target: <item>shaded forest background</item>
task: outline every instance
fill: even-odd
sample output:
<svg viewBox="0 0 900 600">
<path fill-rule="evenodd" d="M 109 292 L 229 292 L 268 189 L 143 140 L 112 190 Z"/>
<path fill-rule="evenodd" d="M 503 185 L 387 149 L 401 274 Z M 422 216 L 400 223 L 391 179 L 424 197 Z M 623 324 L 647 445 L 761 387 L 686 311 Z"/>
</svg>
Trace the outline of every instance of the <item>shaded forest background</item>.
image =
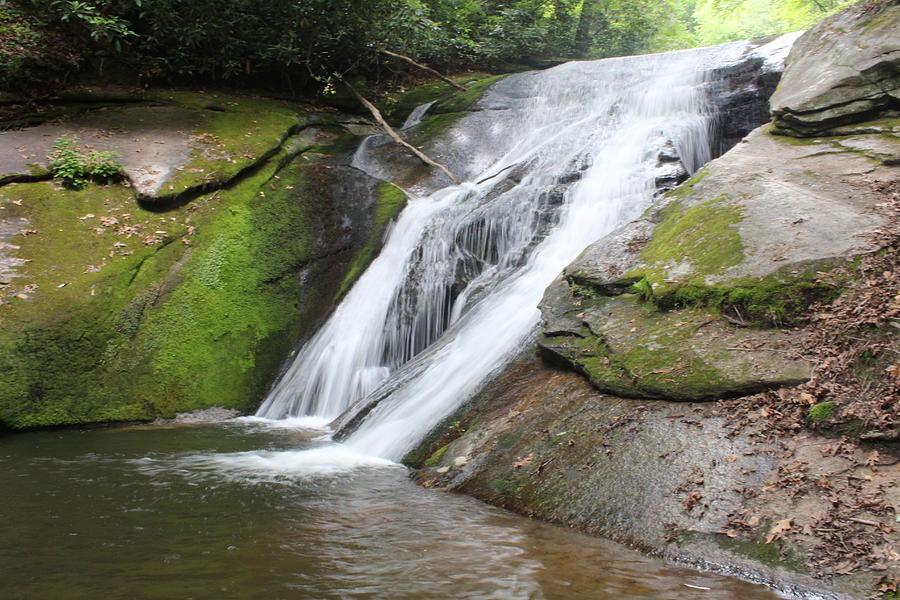
<svg viewBox="0 0 900 600">
<path fill-rule="evenodd" d="M 372 85 L 389 83 L 408 66 L 380 52 L 381 48 L 403 53 L 446 72 L 509 69 L 517 65 L 539 65 L 547 59 L 600 58 L 706 45 L 801 29 L 853 2 L 848 0 L 212 0 L 0 0 L 0 89 L 8 91 L 45 90 L 48 84 L 62 85 L 86 77 L 135 84 L 216 84 L 276 88 L 299 94 L 330 92 L 341 76 Z"/>
</svg>

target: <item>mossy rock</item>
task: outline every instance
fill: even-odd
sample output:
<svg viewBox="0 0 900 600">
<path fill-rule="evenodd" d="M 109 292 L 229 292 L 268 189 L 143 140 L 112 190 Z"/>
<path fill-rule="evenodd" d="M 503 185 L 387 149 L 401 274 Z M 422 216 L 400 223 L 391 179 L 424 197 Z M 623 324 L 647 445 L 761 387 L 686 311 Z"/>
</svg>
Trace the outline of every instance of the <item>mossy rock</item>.
<svg viewBox="0 0 900 600">
<path fill-rule="evenodd" d="M 432 102 L 436 103 L 433 111 L 447 112 L 440 108 L 445 103 L 465 106 L 466 109 L 482 94 L 485 87 L 500 78 L 483 73 L 469 73 L 455 76 L 451 78 L 459 84 L 467 87 L 467 92 L 461 92 L 449 84 L 443 81 L 434 81 L 414 86 L 406 90 L 389 95 L 380 101 L 378 105 L 383 115 L 392 126 L 400 126 L 414 109 L 420 105 Z M 464 108 L 458 108 L 448 112 L 458 112 Z M 457 98 L 467 98 L 461 101 Z"/>
<path fill-rule="evenodd" d="M 399 209 L 392 194 L 377 191 L 382 183 L 351 168 L 331 164 L 325 155 L 301 156 L 293 161 L 282 151 L 230 188 L 199 197 L 193 204 L 158 213 L 135 204 L 130 190 L 122 186 L 89 186 L 81 191 L 60 190 L 49 182 L 10 185 L 0 188 L 0 200 L 9 216 L 20 216 L 35 233 L 15 235 L 15 257 L 24 260 L 5 289 L 0 314 L 0 424 L 13 429 L 65 424 L 148 419 L 216 405 L 250 411 L 258 405 L 288 352 L 328 314 L 349 270 L 377 253 L 378 244 L 369 233 L 376 221 L 382 226 Z"/>
<path fill-rule="evenodd" d="M 580 331 L 541 336 L 539 343 L 545 354 L 553 359 L 572 365 L 587 376 L 597 389 L 627 397 L 658 398 L 686 401 L 744 395 L 775 387 L 800 383 L 810 376 L 810 364 L 786 356 L 790 343 L 790 334 L 778 332 L 759 332 L 730 326 L 721 320 L 716 313 L 694 308 L 663 312 L 648 304 L 641 303 L 637 295 L 623 295 L 613 298 L 604 298 L 585 303 L 579 316 L 584 324 Z"/>
</svg>

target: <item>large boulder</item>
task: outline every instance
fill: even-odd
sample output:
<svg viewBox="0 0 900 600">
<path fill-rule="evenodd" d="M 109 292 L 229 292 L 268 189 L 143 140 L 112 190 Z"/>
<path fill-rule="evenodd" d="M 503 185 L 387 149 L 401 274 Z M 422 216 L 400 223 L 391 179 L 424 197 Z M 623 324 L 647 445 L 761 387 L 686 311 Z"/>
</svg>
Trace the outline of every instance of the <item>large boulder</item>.
<svg viewBox="0 0 900 600">
<path fill-rule="evenodd" d="M 900 157 L 900 139 L 867 133 L 799 142 L 770 134 L 765 126 L 671 193 L 640 219 L 617 230 L 589 247 L 548 291 L 541 306 L 546 324 L 538 343 L 548 358 L 583 372 L 598 389 L 625 396 L 687 400 L 733 396 L 801 382 L 809 376 L 809 365 L 789 353 L 791 334 L 776 327 L 793 324 L 811 301 L 835 296 L 840 289 L 819 279 L 819 273 L 876 247 L 867 236 L 884 224 L 886 217 L 875 210 L 882 197 L 868 185 L 873 180 L 888 180 L 896 174 L 889 164 Z"/>
<path fill-rule="evenodd" d="M 799 39 L 791 51 L 784 76 L 770 102 L 778 133 L 803 137 L 820 134 L 837 126 L 868 120 L 877 114 L 896 117 L 900 108 L 900 29 L 898 25 L 900 6 L 895 2 L 861 2 L 853 7 L 818 24 Z"/>
<path fill-rule="evenodd" d="M 470 494 L 489 502 L 528 515 L 610 538 L 684 562 L 765 582 L 790 597 L 840 600 L 869 597 L 882 575 L 887 582 L 897 569 L 889 557 L 897 542 L 893 510 L 879 508 L 878 502 L 897 503 L 896 468 L 864 466 L 872 455 L 814 433 L 779 438 L 766 428 L 765 407 L 752 407 L 747 417 L 732 413 L 727 405 L 625 399 L 597 392 L 575 374 L 552 369 L 530 356 L 508 367 L 475 400 L 448 418 L 408 460 L 422 484 Z M 884 528 L 884 540 L 864 547 L 856 535 L 847 536 L 858 544 L 849 552 L 835 544 L 825 558 L 839 576 L 827 581 L 810 578 L 823 554 L 821 536 L 849 534 L 857 527 L 862 538 Z M 851 574 L 861 553 L 875 557 L 875 569 Z M 846 522 L 846 506 L 852 506 L 858 523 Z M 754 424 L 742 430 L 737 424 L 745 420 Z"/>
<path fill-rule="evenodd" d="M 154 177 L 164 183 L 157 195 L 135 197 L 135 185 L 89 185 L 80 190 L 65 189 L 52 180 L 0 184 L 0 430 L 107 421 L 144 420 L 219 404 L 246 412 L 255 409 L 295 343 L 313 331 L 379 249 L 385 231 L 406 200 L 403 191 L 346 165 L 343 151 L 353 138 L 330 113 L 315 115 L 280 102 L 256 98 L 181 93 L 172 98 L 179 106 L 120 106 L 29 129 L 3 134 L 23 150 L 10 160 L 32 160 L 56 134 L 79 134 L 84 144 L 106 130 L 103 142 L 117 146 L 126 166 L 160 161 Z"/>
</svg>

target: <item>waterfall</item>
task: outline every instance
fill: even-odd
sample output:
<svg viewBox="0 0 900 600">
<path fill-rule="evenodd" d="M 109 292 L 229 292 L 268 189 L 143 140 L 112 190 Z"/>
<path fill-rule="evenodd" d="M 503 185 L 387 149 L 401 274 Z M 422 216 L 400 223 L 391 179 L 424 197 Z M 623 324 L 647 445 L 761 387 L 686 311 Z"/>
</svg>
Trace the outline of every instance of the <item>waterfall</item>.
<svg viewBox="0 0 900 600">
<path fill-rule="evenodd" d="M 382 252 L 355 284 L 324 326 L 307 342 L 257 413 L 271 419 L 307 415 L 334 419 L 350 408 L 360 416 L 345 443 L 358 452 L 399 460 L 525 345 L 540 321 L 537 306 L 547 285 L 589 244 L 642 213 L 654 201 L 662 149 L 674 147 L 684 167 L 691 173 L 710 159 L 715 112 L 705 88 L 710 70 L 742 56 L 748 44 L 741 42 L 716 47 L 645 56 L 567 63 L 548 70 L 510 75 L 489 88 L 476 110 L 460 120 L 443 140 L 467 183 L 413 198 L 388 233 Z M 414 127 L 421 113 L 407 122 Z M 366 141 L 354 161 L 365 152 Z"/>
</svg>

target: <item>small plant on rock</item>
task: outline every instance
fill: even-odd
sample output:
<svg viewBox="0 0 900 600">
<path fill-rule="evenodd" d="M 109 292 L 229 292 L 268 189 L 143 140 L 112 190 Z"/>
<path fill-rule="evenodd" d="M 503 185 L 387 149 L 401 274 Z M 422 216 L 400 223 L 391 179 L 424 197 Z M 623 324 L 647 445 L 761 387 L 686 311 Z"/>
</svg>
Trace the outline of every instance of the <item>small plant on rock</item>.
<svg viewBox="0 0 900 600">
<path fill-rule="evenodd" d="M 65 135 L 57 138 L 54 143 L 53 149 L 48 156 L 51 171 L 53 176 L 61 180 L 65 186 L 75 189 L 83 189 L 89 182 L 102 183 L 110 183 L 119 180 L 122 176 L 122 166 L 118 159 L 118 155 L 112 151 L 98 151 L 85 147 L 78 146 L 78 137 Z"/>
</svg>

